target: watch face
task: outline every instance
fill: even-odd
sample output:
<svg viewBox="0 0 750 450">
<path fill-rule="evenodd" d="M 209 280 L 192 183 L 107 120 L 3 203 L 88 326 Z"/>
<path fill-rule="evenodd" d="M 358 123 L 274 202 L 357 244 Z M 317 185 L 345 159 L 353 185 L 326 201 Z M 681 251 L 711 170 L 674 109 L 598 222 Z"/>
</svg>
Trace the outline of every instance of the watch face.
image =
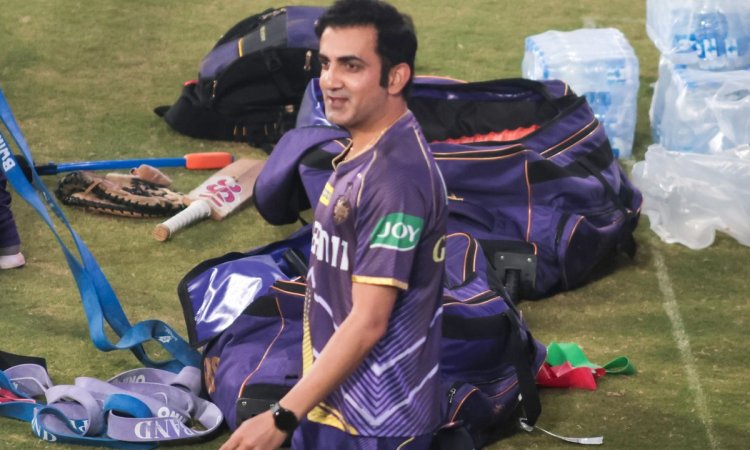
<svg viewBox="0 0 750 450">
<path fill-rule="evenodd" d="M 290 411 L 282 407 L 277 403 L 272 405 L 271 410 L 273 414 L 275 424 L 278 429 L 287 433 L 291 434 L 297 426 L 298 422 L 296 416 Z"/>
</svg>

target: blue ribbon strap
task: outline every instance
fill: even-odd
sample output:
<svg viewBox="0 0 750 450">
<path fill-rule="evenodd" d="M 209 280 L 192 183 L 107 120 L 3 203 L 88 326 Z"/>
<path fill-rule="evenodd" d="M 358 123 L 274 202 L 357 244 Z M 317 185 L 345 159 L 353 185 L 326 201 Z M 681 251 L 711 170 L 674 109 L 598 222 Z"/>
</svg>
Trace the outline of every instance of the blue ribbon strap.
<svg viewBox="0 0 750 450">
<path fill-rule="evenodd" d="M 131 326 L 113 290 L 94 257 L 69 223 L 61 209 L 37 174 L 33 167 L 33 160 L 25 139 L 14 118 L 4 94 L 0 88 L 0 118 L 23 155 L 29 162 L 32 175 L 32 183 L 28 181 L 15 160 L 7 142 L 0 132 L 0 157 L 2 157 L 2 168 L 11 184 L 20 196 L 35 209 L 53 233 L 61 248 L 77 284 L 89 328 L 89 333 L 94 344 L 102 352 L 129 348 L 145 366 L 160 368 L 178 373 L 185 366 L 200 366 L 200 354 L 195 350 L 168 325 L 158 320 L 147 320 Z M 56 215 L 69 232 L 80 255 L 80 262 L 61 239 L 45 205 L 40 198 L 36 191 L 41 193 L 47 205 Z M 148 356 L 142 344 L 150 340 L 156 340 L 175 358 L 167 361 L 155 361 Z M 105 332 L 104 325 L 105 321 L 121 339 L 116 343 L 112 343 Z"/>
</svg>

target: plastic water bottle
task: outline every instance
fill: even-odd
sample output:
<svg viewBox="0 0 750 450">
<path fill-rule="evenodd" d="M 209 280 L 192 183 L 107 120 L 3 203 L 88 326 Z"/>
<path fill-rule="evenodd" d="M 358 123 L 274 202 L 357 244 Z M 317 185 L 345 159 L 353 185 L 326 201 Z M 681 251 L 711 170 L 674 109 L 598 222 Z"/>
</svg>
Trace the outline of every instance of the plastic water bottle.
<svg viewBox="0 0 750 450">
<path fill-rule="evenodd" d="M 666 56 L 675 63 L 708 70 L 734 70 L 750 68 L 750 1 L 746 0 L 647 0 L 646 32 L 662 55 Z"/>
<path fill-rule="evenodd" d="M 714 70 L 722 70 L 727 68 L 727 45 L 732 52 L 737 52 L 737 43 L 735 38 L 730 39 L 728 22 L 726 16 L 715 0 L 707 0 L 702 3 L 699 10 L 694 14 L 692 27 L 694 43 L 698 58 L 698 66 L 703 69 Z"/>
<path fill-rule="evenodd" d="M 750 1 L 744 0 L 725 0 L 720 6 L 723 13 L 727 21 L 728 34 L 725 40 L 725 45 L 727 68 L 733 70 L 750 68 Z"/>
<path fill-rule="evenodd" d="M 601 123 L 607 123 L 609 118 L 608 114 L 612 101 L 610 92 L 604 91 L 597 92 L 588 92 L 584 94 L 588 102 L 595 114 L 595 116 Z"/>
<path fill-rule="evenodd" d="M 715 94 L 708 99 L 707 103 L 718 124 L 720 131 L 727 142 L 732 146 L 746 145 L 750 143 L 750 79 L 732 79 L 722 84 Z"/>
<path fill-rule="evenodd" d="M 625 37 L 619 30 L 612 28 L 603 29 L 581 29 L 569 32 L 551 31 L 527 37 L 525 41 L 525 52 L 522 64 L 522 75 L 529 79 L 559 79 L 567 82 L 576 93 L 586 98 L 596 117 L 603 124 L 615 156 L 619 158 L 627 158 L 631 157 L 636 119 L 636 106 L 639 81 L 639 68 L 638 61 L 632 48 Z"/>
<path fill-rule="evenodd" d="M 663 56 L 660 61 L 659 76 L 651 103 L 650 117 L 654 141 L 673 151 L 697 153 L 718 153 L 749 142 L 750 136 L 750 70 L 718 71 L 711 71 L 675 64 L 668 58 Z"/>
<path fill-rule="evenodd" d="M 674 21 L 673 26 L 672 47 L 676 53 L 689 53 L 693 51 L 693 44 L 691 38 L 690 27 L 691 11 L 686 9 L 679 9 L 672 12 Z"/>
<path fill-rule="evenodd" d="M 696 8 L 695 0 L 647 0 L 646 11 L 646 28 L 647 34 L 661 53 L 670 57 L 676 62 L 683 64 L 697 63 L 694 46 L 693 33 L 691 28 L 693 15 Z"/>
</svg>

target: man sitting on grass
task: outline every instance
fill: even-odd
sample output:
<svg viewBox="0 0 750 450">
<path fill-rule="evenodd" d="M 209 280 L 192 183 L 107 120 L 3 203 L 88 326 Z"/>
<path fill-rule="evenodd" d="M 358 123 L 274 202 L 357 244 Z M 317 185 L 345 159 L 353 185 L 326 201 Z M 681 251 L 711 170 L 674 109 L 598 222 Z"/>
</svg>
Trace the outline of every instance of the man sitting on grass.
<svg viewBox="0 0 750 450">
<path fill-rule="evenodd" d="M 304 376 L 271 410 L 243 422 L 221 449 L 276 449 L 291 433 L 293 449 L 427 449 L 440 422 L 440 398 L 438 386 L 442 283 L 447 212 L 447 198 L 442 178 L 417 121 L 407 107 L 406 98 L 412 81 L 417 43 L 411 20 L 384 2 L 373 0 L 341 0 L 334 4 L 317 22 L 316 31 L 320 38 L 321 84 L 327 120 L 350 131 L 351 143 L 334 161 L 334 169 L 315 208 L 310 266 L 307 278 L 303 348 Z"/>
</svg>

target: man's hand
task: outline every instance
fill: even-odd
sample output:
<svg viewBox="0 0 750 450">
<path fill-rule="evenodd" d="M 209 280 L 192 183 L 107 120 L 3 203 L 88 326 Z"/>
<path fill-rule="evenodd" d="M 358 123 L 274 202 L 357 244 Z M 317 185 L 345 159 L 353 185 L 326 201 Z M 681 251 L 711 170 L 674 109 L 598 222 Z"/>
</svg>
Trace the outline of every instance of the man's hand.
<svg viewBox="0 0 750 450">
<path fill-rule="evenodd" d="M 279 448 L 283 443 L 287 434 L 276 428 L 273 417 L 270 411 L 265 412 L 243 422 L 234 432 L 229 439 L 219 450 L 273 450 Z"/>
</svg>

